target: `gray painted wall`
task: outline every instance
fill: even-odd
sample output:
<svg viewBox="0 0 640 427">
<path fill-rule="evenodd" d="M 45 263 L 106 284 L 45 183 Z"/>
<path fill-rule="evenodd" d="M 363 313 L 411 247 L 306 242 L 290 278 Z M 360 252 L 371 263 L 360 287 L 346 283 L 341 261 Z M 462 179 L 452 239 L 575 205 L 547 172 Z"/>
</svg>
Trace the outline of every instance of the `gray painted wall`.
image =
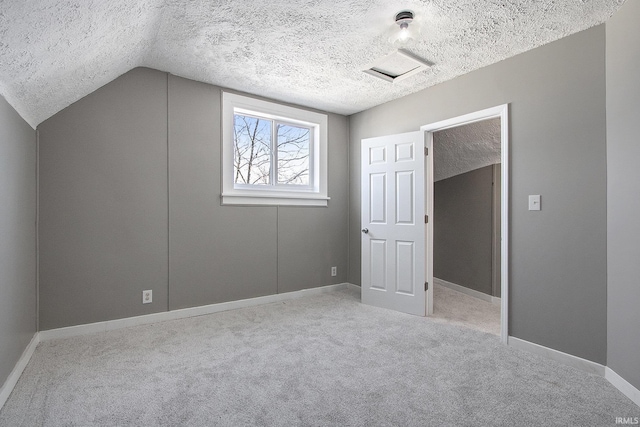
<svg viewBox="0 0 640 427">
<path fill-rule="evenodd" d="M 329 191 L 331 199 L 328 208 L 255 207 L 220 206 L 220 139 L 221 127 L 220 110 L 221 88 L 169 75 L 169 135 L 170 281 L 170 309 L 174 309 L 292 291 L 346 281 L 347 237 L 347 187 L 348 119 L 342 116 L 329 115 Z M 330 266 L 338 266 L 338 276 L 330 277 Z"/>
<path fill-rule="evenodd" d="M 606 23 L 607 75 L 607 166 L 608 284 L 608 343 L 607 362 L 608 366 L 636 387 L 640 389 L 640 339 L 638 333 L 640 327 L 640 193 L 640 83 L 638 77 L 640 66 L 640 2 L 629 2 L 624 4 L 619 12 Z"/>
<path fill-rule="evenodd" d="M 220 187 L 221 90 L 213 86 L 169 75 L 169 174 L 170 250 L 169 266 L 170 276 L 170 309 L 175 309 L 277 293 L 277 236 L 276 231 L 277 209 L 272 207 L 237 207 L 220 205 Z"/>
<path fill-rule="evenodd" d="M 605 27 L 601 25 L 416 93 L 351 116 L 350 137 L 350 282 L 360 283 L 360 139 L 415 130 L 422 125 L 510 102 L 510 260 L 509 331 L 510 335 L 600 363 L 606 361 L 606 227 L 605 94 Z M 528 194 L 542 194 L 542 212 L 527 211 Z"/>
<path fill-rule="evenodd" d="M 329 190 L 331 199 L 328 208 L 237 207 L 220 205 L 220 88 L 176 77 L 154 70 L 139 68 L 130 72 L 47 120 L 39 127 L 41 135 L 40 239 L 41 243 L 41 330 L 253 297 L 344 282 L 346 278 L 348 194 L 348 118 L 329 114 Z M 153 288 L 153 304 L 141 305 L 141 291 Z M 338 277 L 330 277 L 330 266 L 338 266 Z"/>
<path fill-rule="evenodd" d="M 493 165 L 437 181 L 434 186 L 434 277 L 487 294 L 492 295 L 493 198 Z"/>
<path fill-rule="evenodd" d="M 39 155 L 40 161 L 39 185 L 40 215 L 39 230 L 40 252 L 40 330 L 159 312 L 167 309 L 167 90 L 167 74 L 137 68 L 68 107 L 38 126 L 40 137 Z M 142 305 L 142 290 L 153 289 L 153 303 Z"/>
<path fill-rule="evenodd" d="M 36 332 L 36 133 L 1 96 L 0 98 L 0 388 L 5 381 Z"/>
</svg>

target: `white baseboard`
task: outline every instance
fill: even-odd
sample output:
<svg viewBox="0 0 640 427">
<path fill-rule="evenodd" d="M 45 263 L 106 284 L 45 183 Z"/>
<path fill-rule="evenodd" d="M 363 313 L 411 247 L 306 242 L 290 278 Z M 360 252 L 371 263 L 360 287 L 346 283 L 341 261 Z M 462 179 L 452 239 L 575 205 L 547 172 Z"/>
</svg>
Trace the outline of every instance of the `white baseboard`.
<svg viewBox="0 0 640 427">
<path fill-rule="evenodd" d="M 606 366 L 605 373 L 605 378 L 620 391 L 637 405 L 640 406 L 640 390 L 631 384 L 623 378 L 610 368 Z"/>
<path fill-rule="evenodd" d="M 509 336 L 508 339 L 508 345 L 518 349 L 530 352 L 556 361 L 583 371 L 601 376 L 605 376 L 605 366 L 595 362 L 591 361 L 550 348 L 526 341 L 515 337 Z"/>
<path fill-rule="evenodd" d="M 497 305 L 501 305 L 501 298 L 492 296 L 460 285 L 441 279 L 434 277 L 434 283 L 439 285 L 465 294 L 469 296 L 474 297 L 493 304 Z"/>
<path fill-rule="evenodd" d="M 556 350 L 523 340 L 515 337 L 509 336 L 508 341 L 509 346 L 536 354 L 556 361 L 583 371 L 602 376 L 610 382 L 615 387 L 637 405 L 640 406 L 640 390 L 627 381 L 610 368 L 600 364 Z"/>
<path fill-rule="evenodd" d="M 355 291 L 361 292 L 361 286 L 350 283 L 346 283 L 347 288 L 351 289 Z"/>
<path fill-rule="evenodd" d="M 0 389 L 0 409 L 4 406 L 20 377 L 30 360 L 39 342 L 59 338 L 63 338 L 135 326 L 220 312 L 230 310 L 296 299 L 306 296 L 315 295 L 347 288 L 360 291 L 360 286 L 347 283 L 343 283 L 316 288 L 243 300 L 190 308 L 135 317 L 108 321 L 38 332 L 33 337 L 11 373 Z M 592 374 L 603 376 L 614 386 L 637 405 L 640 406 L 640 391 L 610 368 L 594 362 L 514 337 L 508 336 L 508 342 L 509 346 L 539 355 Z"/>
<path fill-rule="evenodd" d="M 7 379 L 0 389 L 0 409 L 3 407 L 10 395 L 31 358 L 39 342 L 39 333 L 36 332 Z"/>
<path fill-rule="evenodd" d="M 36 333 L 18 361 L 12 372 L 0 389 L 0 410 L 6 402 L 31 358 L 38 344 L 43 341 L 61 338 L 65 338 L 93 333 L 119 329 L 128 327 L 155 323 L 164 321 L 198 316 L 242 308 L 251 307 L 265 304 L 274 303 L 350 288 L 359 290 L 361 287 L 348 283 L 331 285 L 291 292 L 203 306 L 189 308 L 133 317 L 42 331 Z"/>
<path fill-rule="evenodd" d="M 221 303 L 162 312 L 139 316 L 61 328 L 42 331 L 40 333 L 40 341 L 46 341 L 54 339 L 71 337 L 93 333 L 114 330 L 123 328 L 197 316 L 272 303 L 280 302 L 342 289 L 346 288 L 349 284 L 344 283 L 331 285 L 291 292 Z"/>
</svg>

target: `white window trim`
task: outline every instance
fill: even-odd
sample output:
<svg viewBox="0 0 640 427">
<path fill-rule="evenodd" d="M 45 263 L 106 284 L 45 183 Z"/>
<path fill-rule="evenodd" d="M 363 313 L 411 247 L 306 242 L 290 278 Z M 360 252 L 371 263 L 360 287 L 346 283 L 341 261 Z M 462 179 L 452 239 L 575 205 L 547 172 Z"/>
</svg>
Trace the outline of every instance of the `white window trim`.
<svg viewBox="0 0 640 427">
<path fill-rule="evenodd" d="M 327 189 L 327 166 L 328 140 L 327 136 L 328 120 L 327 115 L 227 92 L 222 93 L 222 154 L 221 158 L 222 184 L 221 200 L 223 205 L 275 205 L 298 206 L 327 206 L 329 199 Z M 293 124 L 298 123 L 307 126 L 312 126 L 314 131 L 312 163 L 309 168 L 313 179 L 313 188 L 304 189 L 298 188 L 256 188 L 237 188 L 234 183 L 234 171 L 233 128 L 234 116 L 236 112 L 240 114 L 252 114 L 276 120 L 280 120 Z"/>
</svg>

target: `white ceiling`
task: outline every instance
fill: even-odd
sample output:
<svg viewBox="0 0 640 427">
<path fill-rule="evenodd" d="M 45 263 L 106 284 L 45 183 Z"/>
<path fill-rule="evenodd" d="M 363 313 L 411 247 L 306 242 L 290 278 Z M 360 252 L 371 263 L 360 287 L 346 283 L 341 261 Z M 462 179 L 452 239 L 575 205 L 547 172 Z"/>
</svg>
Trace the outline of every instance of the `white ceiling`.
<svg viewBox="0 0 640 427">
<path fill-rule="evenodd" d="M 617 10 L 625 0 L 389 0 L 217 0 L 0 0 L 0 93 L 33 126 L 135 67 L 146 66 L 200 81 L 340 114 L 351 114 L 428 87 L 603 22 Z M 393 51 L 388 39 L 388 28 L 392 27 L 395 12 L 411 8 L 416 14 L 415 25 L 420 27 L 422 36 L 407 50 L 435 64 L 431 69 L 392 85 L 360 71 L 370 62 Z"/>
</svg>

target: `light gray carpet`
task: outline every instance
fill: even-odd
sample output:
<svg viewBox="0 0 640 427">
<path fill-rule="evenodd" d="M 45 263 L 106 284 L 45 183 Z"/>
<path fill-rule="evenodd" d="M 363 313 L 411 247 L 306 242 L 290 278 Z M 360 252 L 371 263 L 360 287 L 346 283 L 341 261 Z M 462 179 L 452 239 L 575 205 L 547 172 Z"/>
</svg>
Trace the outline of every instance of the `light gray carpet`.
<svg viewBox="0 0 640 427">
<path fill-rule="evenodd" d="M 493 335 L 359 304 L 359 294 L 347 289 L 312 297 L 193 318 L 41 343 L 0 415 L 0 426 L 213 426 L 263 425 L 268 426 L 515 426 L 615 426 L 615 417 L 640 416 L 640 409 L 604 379 L 505 346 Z"/>
<path fill-rule="evenodd" d="M 434 283 L 434 312 L 431 319 L 438 322 L 443 322 L 451 324 L 463 326 L 496 335 L 500 335 L 501 317 L 500 306 L 465 294 L 449 288 Z"/>
</svg>

